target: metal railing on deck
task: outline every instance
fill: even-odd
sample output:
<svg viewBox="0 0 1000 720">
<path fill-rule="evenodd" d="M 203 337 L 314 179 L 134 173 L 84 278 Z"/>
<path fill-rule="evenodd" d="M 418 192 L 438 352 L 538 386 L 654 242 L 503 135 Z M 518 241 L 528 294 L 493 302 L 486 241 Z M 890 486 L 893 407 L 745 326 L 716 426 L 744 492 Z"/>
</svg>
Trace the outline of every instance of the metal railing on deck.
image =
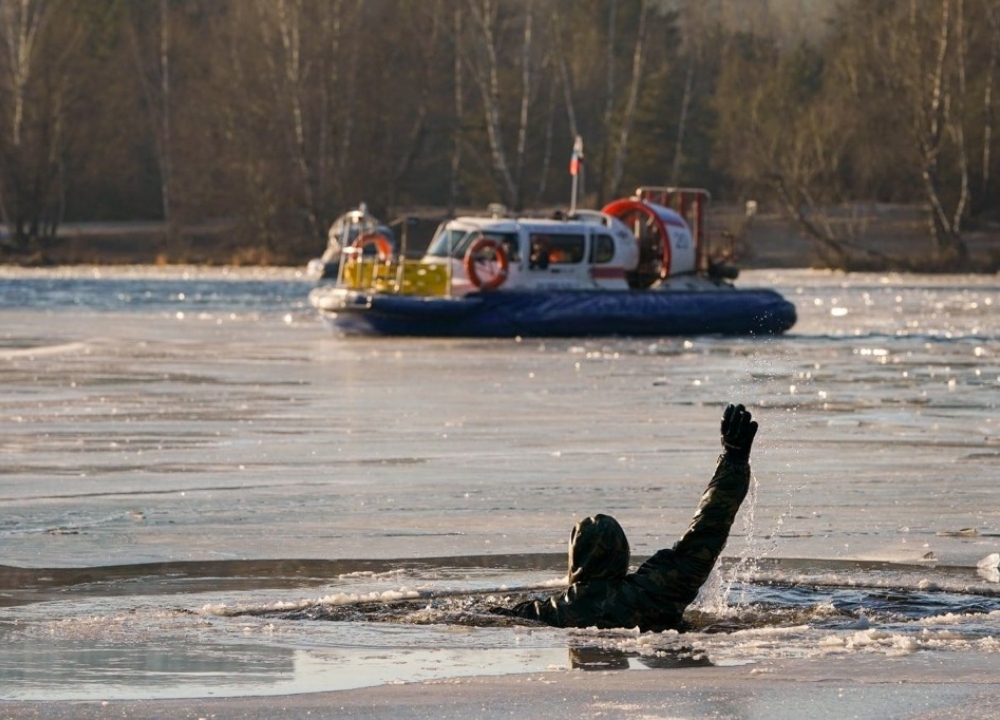
<svg viewBox="0 0 1000 720">
<path fill-rule="evenodd" d="M 402 255 L 382 261 L 377 255 L 366 256 L 359 248 L 345 248 L 341 257 L 341 267 L 340 284 L 351 289 L 372 291 L 380 293 L 408 295 L 443 296 L 448 294 L 449 282 L 448 264 L 436 264 L 407 259 Z"/>
<path fill-rule="evenodd" d="M 704 255 L 707 243 L 705 235 L 705 215 L 711 196 L 707 190 L 700 188 L 657 186 L 641 186 L 636 189 L 634 197 L 639 200 L 656 204 L 674 210 L 685 219 L 692 231 L 696 250 L 696 265 L 702 268 L 708 259 Z"/>
</svg>

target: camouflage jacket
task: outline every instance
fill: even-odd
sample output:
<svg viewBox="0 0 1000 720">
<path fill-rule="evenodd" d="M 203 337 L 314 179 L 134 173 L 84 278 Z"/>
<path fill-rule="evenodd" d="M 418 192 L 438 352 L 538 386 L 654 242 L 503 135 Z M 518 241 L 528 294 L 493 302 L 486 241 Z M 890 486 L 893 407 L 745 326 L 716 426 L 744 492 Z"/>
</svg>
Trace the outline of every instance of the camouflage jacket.
<svg viewBox="0 0 1000 720">
<path fill-rule="evenodd" d="M 715 474 L 702 497 L 693 521 L 684 536 L 670 549 L 662 549 L 647 560 L 634 573 L 628 573 L 629 545 L 621 526 L 611 516 L 599 515 L 581 521 L 574 529 L 570 540 L 569 587 L 563 594 L 544 600 L 526 601 L 511 608 L 494 611 L 561 627 L 638 628 L 642 631 L 660 631 L 681 628 L 683 611 L 696 597 L 701 586 L 709 576 L 727 541 L 730 529 L 740 506 L 748 491 L 750 472 L 748 463 L 733 460 L 723 455 L 720 459 Z"/>
</svg>

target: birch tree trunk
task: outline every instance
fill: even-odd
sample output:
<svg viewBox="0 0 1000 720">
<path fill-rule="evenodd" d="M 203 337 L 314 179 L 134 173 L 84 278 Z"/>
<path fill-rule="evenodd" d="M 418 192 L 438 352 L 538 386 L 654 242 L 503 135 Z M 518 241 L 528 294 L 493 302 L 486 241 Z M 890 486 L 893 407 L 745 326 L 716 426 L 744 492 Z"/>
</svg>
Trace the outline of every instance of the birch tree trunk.
<svg viewBox="0 0 1000 720">
<path fill-rule="evenodd" d="M 448 215 L 453 217 L 456 208 L 460 185 L 460 178 L 462 154 L 462 136 L 464 120 L 464 114 L 462 58 L 460 48 L 463 26 L 462 7 L 456 4 L 453 17 L 454 42 L 455 48 L 453 61 L 454 89 L 453 101 L 455 114 L 451 141 L 452 149 L 450 164 L 448 207 Z"/>
<path fill-rule="evenodd" d="M 0 167 L 0 217 L 15 245 L 24 246 L 30 238 L 25 230 L 24 208 L 17 200 L 19 193 L 18 185 L 24 180 L 18 177 L 25 162 L 25 149 L 22 142 L 24 129 L 26 96 L 36 52 L 36 41 L 47 19 L 47 9 L 45 0 L 0 0 L 0 30 L 6 57 L 6 77 L 3 82 L 10 97 L 9 110 L 0 106 L 0 112 L 9 112 L 10 142 L 9 156 L 4 164 L 8 167 Z M 14 196 L 14 218 L 9 215 L 8 202 Z"/>
<path fill-rule="evenodd" d="M 680 175 L 683 158 L 686 125 L 691 99 L 696 65 L 696 61 L 693 57 L 688 64 L 681 104 L 675 148 L 670 177 L 670 184 L 676 186 L 680 185 Z"/>
<path fill-rule="evenodd" d="M 427 128 L 427 117 L 429 109 L 431 88 L 435 69 L 434 64 L 438 49 L 441 20 L 443 9 L 442 0 L 434 0 L 431 9 L 431 33 L 422 39 L 423 45 L 421 55 L 423 73 L 418 100 L 406 141 L 389 183 L 388 194 L 388 204 L 390 208 L 394 205 L 398 186 L 411 169 L 418 153 Z"/>
<path fill-rule="evenodd" d="M 950 42 L 952 31 L 951 0 L 940 0 L 941 15 L 933 65 L 929 73 L 929 87 L 925 88 L 923 78 L 917 79 L 914 97 L 914 118 L 916 139 L 921 165 L 920 175 L 926 198 L 930 206 L 929 228 L 937 251 L 942 255 L 964 260 L 968 253 L 960 237 L 960 214 L 958 226 L 948 213 L 941 198 L 938 173 L 944 134 L 949 127 L 950 94 L 947 86 L 947 61 L 952 48 Z M 916 0 L 911 0 L 910 33 L 911 51 L 917 54 L 921 52 L 921 35 L 917 26 L 919 15 Z M 957 205 L 963 204 L 966 196 L 963 191 Z"/>
<path fill-rule="evenodd" d="M 171 91 L 170 68 L 169 0 L 160 0 L 160 54 L 161 96 L 162 100 L 161 115 L 162 140 L 161 145 L 161 192 L 164 220 L 166 224 L 168 241 L 173 241 L 176 231 L 173 213 L 173 172 L 170 112 L 171 108 Z"/>
<path fill-rule="evenodd" d="M 363 10 L 363 0 L 328 0 L 320 10 L 322 19 L 320 39 L 323 50 L 323 59 L 316 83 L 320 97 L 316 134 L 317 148 L 315 166 L 317 211 L 322 228 L 327 227 L 332 218 L 320 210 L 325 201 L 339 208 L 347 201 L 348 170 L 353 150 L 356 109 L 358 57 L 360 48 L 357 29 Z"/>
<path fill-rule="evenodd" d="M 482 100 L 488 138 L 494 169 L 500 180 L 505 196 L 505 203 L 518 209 L 521 200 L 518 186 L 511 171 L 505 148 L 501 118 L 499 67 L 495 35 L 496 9 L 491 0 L 469 0 L 468 7 L 479 32 L 481 42 L 476 43 L 482 52 L 469 52 L 470 66 Z"/>
<path fill-rule="evenodd" d="M 618 0 L 609 0 L 608 15 L 606 62 L 607 69 L 605 91 L 605 103 L 603 115 L 603 127 L 604 135 L 602 139 L 599 166 L 598 197 L 598 205 L 603 206 L 607 195 L 608 183 L 607 165 L 612 139 L 612 125 L 615 94 L 615 77 L 614 72 L 615 60 L 616 20 Z"/>
<path fill-rule="evenodd" d="M 146 101 L 160 182 L 161 208 L 165 228 L 164 235 L 168 249 L 176 239 L 177 231 L 173 208 L 173 166 L 171 132 L 171 95 L 170 50 L 171 46 L 169 0 L 159 0 L 158 11 L 159 33 L 154 43 L 150 43 L 155 50 L 142 51 L 146 43 L 141 35 L 141 16 L 137 15 L 139 8 L 133 5 L 129 10 L 134 14 L 127 23 L 139 83 Z"/>
<path fill-rule="evenodd" d="M 958 92 L 955 100 L 956 112 L 948 114 L 948 131 L 956 149 L 960 180 L 959 196 L 952 215 L 952 235 L 959 237 L 969 202 L 969 166 L 964 129 L 965 115 L 967 43 L 965 33 L 964 10 L 964 0 L 956 0 L 956 17 L 955 32 L 957 44 L 957 58 Z"/>
<path fill-rule="evenodd" d="M 341 131 L 340 144 L 337 159 L 337 184 L 340 196 L 344 197 L 346 190 L 345 184 L 347 179 L 349 164 L 353 150 L 356 113 L 355 113 L 358 89 L 358 66 L 360 51 L 361 33 L 347 34 L 346 62 L 347 74 L 343 81 L 345 86 L 342 99 Z M 364 5 L 365 0 L 354 0 L 351 9 L 352 28 L 363 25 Z"/>
<path fill-rule="evenodd" d="M 993 87 L 995 79 L 1000 48 L 1000 5 L 993 4 L 985 9 L 990 28 L 990 48 L 983 94 L 983 119 L 984 127 L 981 157 L 982 169 L 981 196 L 984 200 L 989 197 L 991 182 L 991 150 L 993 130 Z"/>
<path fill-rule="evenodd" d="M 330 177 L 330 132 L 333 121 L 332 114 L 333 102 L 331 96 L 332 89 L 336 87 L 339 76 L 339 56 L 343 6 L 343 0 L 333 0 L 332 8 L 322 13 L 322 37 L 326 39 L 326 51 L 320 55 L 319 110 L 318 117 L 317 156 L 317 196 L 324 199 L 328 193 L 328 184 Z M 325 213 L 319 219 L 322 227 L 328 227 L 333 219 Z"/>
<path fill-rule="evenodd" d="M 524 179 L 524 165 L 528 131 L 529 114 L 532 86 L 532 69 L 531 52 L 532 48 L 533 8 L 534 0 L 527 0 L 521 57 L 521 99 L 515 161 L 515 181 L 518 188 L 518 201 L 515 208 L 520 209 L 522 190 Z"/>
<path fill-rule="evenodd" d="M 12 95 L 11 112 L 11 137 L 14 147 L 20 147 L 27 88 L 31 75 L 37 37 L 45 19 L 46 5 L 45 0 L 3 0 L 0 6 L 0 11 L 8 60 L 9 83 Z"/>
<path fill-rule="evenodd" d="M 633 55 L 632 72 L 627 100 L 621 124 L 615 155 L 612 178 L 608 188 L 611 197 L 618 195 L 624 170 L 624 166 L 628 151 L 629 138 L 638 102 L 638 98 L 644 70 L 645 51 L 649 5 L 649 0 L 641 0 L 639 20 L 635 47 Z"/>
<path fill-rule="evenodd" d="M 301 200 L 300 204 L 307 221 L 307 232 L 314 237 L 322 237 L 324 233 L 320 226 L 316 202 L 315 176 L 311 168 L 307 150 L 302 107 L 302 73 L 301 38 L 302 0 L 257 0 L 259 27 L 265 50 L 265 56 L 278 111 L 287 118 L 289 139 L 287 144 L 295 165 Z"/>
<path fill-rule="evenodd" d="M 547 182 L 551 164 L 553 143 L 553 129 L 556 103 L 557 84 L 560 84 L 557 78 L 553 77 L 549 85 L 548 102 L 544 140 L 544 147 L 542 163 L 536 195 L 538 202 L 543 197 L 547 188 Z"/>
<path fill-rule="evenodd" d="M 562 87 L 569 129 L 570 140 L 574 139 L 580 135 L 578 126 L 573 97 L 573 86 L 567 66 L 564 41 L 562 33 L 562 19 L 558 9 L 554 9 L 551 14 L 554 50 L 554 61 L 557 66 L 560 83 Z"/>
</svg>

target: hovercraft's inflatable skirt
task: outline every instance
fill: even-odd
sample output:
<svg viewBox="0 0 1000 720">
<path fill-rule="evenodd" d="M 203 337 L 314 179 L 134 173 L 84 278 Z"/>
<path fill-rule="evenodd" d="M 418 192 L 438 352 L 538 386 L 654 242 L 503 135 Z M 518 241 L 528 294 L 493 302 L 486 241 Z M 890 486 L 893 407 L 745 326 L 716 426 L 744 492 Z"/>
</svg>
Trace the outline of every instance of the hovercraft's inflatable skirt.
<svg viewBox="0 0 1000 720">
<path fill-rule="evenodd" d="M 770 289 L 721 289 L 717 291 L 589 291 L 521 292 L 511 291 L 476 293 L 460 298 L 433 298 L 385 294 L 374 294 L 337 288 L 337 295 L 324 295 L 323 288 L 312 291 L 311 300 L 329 325 L 346 334 L 471 337 L 582 337 L 589 336 L 766 335 L 781 334 L 793 326 L 796 320 L 795 306 Z"/>
</svg>

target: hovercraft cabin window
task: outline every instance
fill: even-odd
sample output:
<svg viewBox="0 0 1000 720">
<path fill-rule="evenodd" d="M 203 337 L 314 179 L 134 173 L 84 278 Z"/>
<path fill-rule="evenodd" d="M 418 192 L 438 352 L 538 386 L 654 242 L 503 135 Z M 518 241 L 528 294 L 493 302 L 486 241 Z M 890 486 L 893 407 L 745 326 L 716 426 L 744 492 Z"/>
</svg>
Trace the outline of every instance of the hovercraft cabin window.
<svg viewBox="0 0 1000 720">
<path fill-rule="evenodd" d="M 516 262 L 520 260 L 520 251 L 516 233 L 485 232 L 460 230 L 443 230 L 434 238 L 429 247 L 426 254 L 433 257 L 447 257 L 450 249 L 452 257 L 459 259 L 463 258 L 474 241 L 483 236 L 501 242 L 510 262 Z"/>
<path fill-rule="evenodd" d="M 520 262 L 520 252 L 517 234 L 486 231 L 481 233 L 474 232 L 469 234 L 462 244 L 462 249 L 460 254 L 456 252 L 455 257 L 464 257 L 466 252 L 473 242 L 481 237 L 483 237 L 500 243 L 505 251 L 507 258 L 510 262 Z"/>
<path fill-rule="evenodd" d="M 533 253 L 543 250 L 547 252 L 549 264 L 573 264 L 582 262 L 585 256 L 586 245 L 585 236 L 573 234 L 553 234 L 531 233 L 529 241 Z"/>
<path fill-rule="evenodd" d="M 604 233 L 597 233 L 592 236 L 592 242 L 590 256 L 590 264 L 605 264 L 611 262 L 615 254 L 615 246 L 613 238 L 609 235 Z"/>
<path fill-rule="evenodd" d="M 497 240 L 502 243 L 503 247 L 510 262 L 519 262 L 521 258 L 520 248 L 517 233 L 486 233 L 487 237 Z"/>
</svg>

